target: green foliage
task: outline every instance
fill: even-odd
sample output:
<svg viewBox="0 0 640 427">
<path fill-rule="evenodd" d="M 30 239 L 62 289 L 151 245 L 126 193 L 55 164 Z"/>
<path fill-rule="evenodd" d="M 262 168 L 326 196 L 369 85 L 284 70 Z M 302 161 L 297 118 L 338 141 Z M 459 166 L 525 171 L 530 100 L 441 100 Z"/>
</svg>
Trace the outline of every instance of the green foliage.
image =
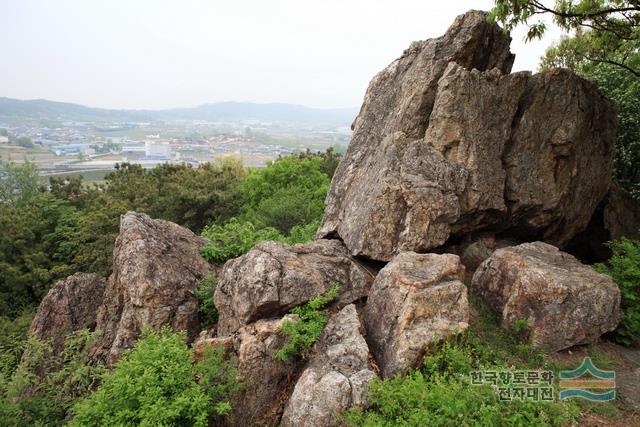
<svg viewBox="0 0 640 427">
<path fill-rule="evenodd" d="M 280 331 L 287 337 L 287 342 L 279 350 L 274 357 L 276 360 L 285 361 L 297 356 L 317 342 L 321 335 L 327 323 L 327 314 L 323 309 L 328 304 L 339 297 L 340 284 L 336 283 L 326 292 L 315 297 L 302 306 L 295 307 L 290 312 L 298 317 L 295 321 L 284 320 Z"/>
<path fill-rule="evenodd" d="M 237 218 L 233 218 L 228 222 L 221 226 L 216 224 L 212 224 L 203 231 L 202 235 L 212 241 L 202 247 L 201 253 L 204 258 L 211 262 L 223 262 L 229 259 L 237 257 L 245 253 L 256 244 L 263 241 L 270 240 L 280 241 L 284 240 L 283 236 L 275 229 L 270 227 L 258 229 L 252 222 L 246 221 L 241 221 Z"/>
<path fill-rule="evenodd" d="M 0 228 L 3 232 L 0 236 L 0 315 L 13 317 L 22 312 L 23 308 L 37 304 L 45 294 L 52 282 L 78 270 L 73 260 L 80 248 L 74 241 L 78 218 L 76 210 L 69 202 L 58 199 L 51 194 L 40 190 L 36 171 L 32 164 L 19 165 L 7 164 L 2 169 L 4 176 L 0 181 Z"/>
<path fill-rule="evenodd" d="M 313 152 L 308 149 L 306 151 L 299 153 L 297 157 L 300 159 L 311 158 L 319 158 L 321 162 L 319 169 L 331 179 L 332 178 L 339 163 L 341 156 L 333 147 L 329 147 L 325 152 Z"/>
<path fill-rule="evenodd" d="M 198 313 L 201 326 L 204 330 L 210 328 L 218 322 L 218 312 L 214 304 L 213 298 L 218 281 L 217 277 L 212 274 L 206 279 L 201 281 L 198 285 L 196 291 L 196 296 L 198 299 Z"/>
<path fill-rule="evenodd" d="M 620 288 L 622 298 L 621 305 L 623 312 L 623 319 L 614 334 L 615 341 L 627 346 L 638 342 L 640 335 L 640 241 L 634 241 L 624 238 L 621 240 L 608 243 L 614 255 L 606 264 L 599 264 L 594 267 L 597 271 L 610 275 Z"/>
<path fill-rule="evenodd" d="M 446 426 L 466 425 L 471 426 L 513 426 L 530 425 L 547 426 L 564 425 L 576 419 L 579 414 L 578 408 L 570 403 L 521 401 L 499 402 L 497 393 L 489 386 L 470 385 L 469 375 L 471 371 L 487 369 L 531 369 L 544 367 L 543 355 L 527 345 L 518 344 L 513 335 L 500 329 L 494 316 L 484 307 L 475 302 L 479 315 L 469 331 L 452 337 L 432 347 L 423 361 L 423 366 L 404 377 L 399 375 L 385 380 L 374 380 L 370 385 L 373 408 L 366 411 L 354 407 L 343 416 L 348 425 L 361 426 L 421 426 L 425 425 Z"/>
<path fill-rule="evenodd" d="M 472 386 L 464 376 L 455 376 L 437 377 L 419 370 L 410 373 L 405 377 L 398 376 L 384 381 L 376 379 L 370 385 L 371 398 L 374 410 L 364 411 L 354 408 L 344 416 L 348 425 L 359 426 L 522 426 L 557 426 L 564 425 L 575 419 L 579 413 L 571 406 L 565 403 L 517 401 L 506 403 L 500 402 L 496 393 L 488 386 Z"/>
<path fill-rule="evenodd" d="M 503 24 L 507 31 L 521 24 L 528 25 L 527 39 L 539 38 L 546 32 L 546 26 L 543 21 L 533 19 L 542 14 L 549 14 L 560 28 L 566 31 L 575 31 L 571 40 L 572 56 L 578 60 L 613 65 L 635 77 L 640 77 L 640 59 L 637 54 L 640 48 L 640 4 L 632 0 L 556 0 L 553 6 L 547 6 L 540 0 L 495 0 L 495 6 L 491 12 L 490 18 Z"/>
<path fill-rule="evenodd" d="M 9 163 L 0 161 L 0 203 L 6 205 L 17 207 L 21 207 L 26 205 L 36 197 L 41 191 L 37 170 L 34 164 L 30 163 L 21 164 Z"/>
<path fill-rule="evenodd" d="M 9 379 L 17 367 L 26 346 L 27 338 L 27 333 L 35 313 L 30 310 L 25 310 L 14 319 L 4 317 L 0 317 L 0 382 L 4 382 Z"/>
<path fill-rule="evenodd" d="M 184 333 L 175 333 L 167 328 L 157 333 L 147 329 L 132 351 L 127 352 L 117 364 L 113 371 L 105 375 L 99 388 L 87 398 L 77 403 L 73 409 L 75 416 L 70 425 L 81 426 L 128 425 L 157 426 L 164 425 L 187 426 L 207 426 L 210 416 L 222 415 L 230 409 L 229 398 L 237 389 L 235 361 L 225 359 L 223 349 L 205 351 L 201 361 L 194 364 L 191 351 L 186 344 Z"/>
<path fill-rule="evenodd" d="M 30 148 L 34 146 L 33 142 L 32 142 L 31 138 L 24 136 L 23 136 L 16 138 L 15 143 L 18 145 L 25 148 Z"/>
<path fill-rule="evenodd" d="M 79 330 L 66 338 L 63 352 L 55 353 L 47 342 L 31 338 L 27 341 L 22 359 L 9 381 L 2 383 L 2 404 L 0 408 L 0 424 L 8 426 L 41 425 L 64 425 L 71 407 L 77 399 L 87 395 L 96 385 L 104 371 L 102 367 L 88 364 L 88 351 L 94 343 L 94 335 L 86 330 Z"/>
<path fill-rule="evenodd" d="M 243 183 L 243 189 L 247 201 L 243 209 L 243 218 L 250 221 L 260 228 L 267 227 L 274 227 L 284 235 L 288 234 L 291 228 L 297 225 L 305 225 L 321 219 L 324 209 L 324 201 L 329 184 L 329 177 L 322 172 L 323 162 L 319 157 L 296 158 L 291 156 L 280 159 L 261 169 L 251 169 Z"/>
</svg>

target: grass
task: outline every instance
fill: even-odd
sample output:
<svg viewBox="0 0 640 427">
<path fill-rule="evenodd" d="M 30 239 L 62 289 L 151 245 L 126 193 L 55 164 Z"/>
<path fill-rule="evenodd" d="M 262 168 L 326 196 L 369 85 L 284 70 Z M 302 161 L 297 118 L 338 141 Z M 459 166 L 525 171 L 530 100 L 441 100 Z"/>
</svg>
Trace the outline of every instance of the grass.
<svg viewBox="0 0 640 427">
<path fill-rule="evenodd" d="M 370 384 L 372 408 L 365 411 L 354 407 L 343 415 L 343 421 L 350 426 L 417 426 L 422 425 L 465 426 L 519 426 L 523 425 L 558 426 L 575 424 L 584 414 L 591 414 L 613 421 L 620 419 L 621 413 L 616 402 L 597 403 L 578 399 L 542 402 L 525 400 L 499 401 L 497 391 L 490 386 L 472 384 L 470 372 L 491 370 L 515 372 L 525 370 L 552 371 L 554 375 L 553 387 L 556 400 L 559 392 L 558 378 L 560 370 L 575 369 L 588 354 L 599 368 L 609 370 L 614 369 L 619 365 L 607 353 L 594 346 L 572 355 L 568 353 L 552 358 L 522 340 L 523 334 L 528 328 L 523 322 L 516 330 L 506 331 L 499 327 L 498 318 L 477 299 L 471 297 L 472 315 L 470 328 L 465 333 L 453 336 L 429 349 L 421 367 L 407 374 L 384 380 L 375 380 Z"/>
</svg>

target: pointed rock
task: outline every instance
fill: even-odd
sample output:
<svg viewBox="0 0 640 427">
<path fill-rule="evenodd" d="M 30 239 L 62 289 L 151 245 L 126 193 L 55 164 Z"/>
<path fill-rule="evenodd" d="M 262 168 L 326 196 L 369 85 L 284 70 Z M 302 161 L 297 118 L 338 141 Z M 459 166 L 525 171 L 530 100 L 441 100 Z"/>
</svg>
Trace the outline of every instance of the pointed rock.
<svg viewBox="0 0 640 427">
<path fill-rule="evenodd" d="M 522 240 L 542 239 L 562 246 L 587 225 L 592 214 L 606 193 L 611 179 L 616 118 L 614 106 L 590 83 L 565 70 L 554 70 L 533 76 L 528 73 L 508 74 L 513 58 L 508 49 L 510 39 L 496 26 L 488 23 L 484 13 L 470 12 L 458 18 L 443 37 L 414 44 L 405 54 L 376 76 L 370 84 L 360 113 L 354 124 L 354 133 L 348 149 L 335 174 L 327 196 L 325 215 L 317 237 L 340 237 L 352 255 L 388 262 L 400 251 L 425 252 L 442 246 L 450 239 L 485 230 L 500 231 L 504 235 Z"/>
<path fill-rule="evenodd" d="M 120 232 L 115 244 L 113 260 L 113 272 L 107 283 L 103 304 L 98 312 L 97 323 L 98 337 L 93 352 L 93 359 L 113 364 L 124 350 L 132 347 L 143 327 L 148 326 L 156 330 L 167 325 L 178 331 L 186 331 L 189 340 L 193 340 L 199 331 L 196 291 L 197 283 L 208 276 L 211 267 L 200 255 L 200 247 L 207 241 L 188 230 L 168 221 L 152 219 L 147 215 L 130 212 L 121 217 Z"/>
</svg>

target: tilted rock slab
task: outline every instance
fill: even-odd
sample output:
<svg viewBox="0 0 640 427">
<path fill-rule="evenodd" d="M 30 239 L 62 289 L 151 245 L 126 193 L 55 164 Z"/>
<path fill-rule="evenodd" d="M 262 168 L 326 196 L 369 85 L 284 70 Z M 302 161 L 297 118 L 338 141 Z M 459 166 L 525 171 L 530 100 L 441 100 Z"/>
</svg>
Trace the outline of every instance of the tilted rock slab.
<svg viewBox="0 0 640 427">
<path fill-rule="evenodd" d="M 471 290 L 482 297 L 491 309 L 501 314 L 503 328 L 510 329 L 517 320 L 528 320 L 532 344 L 548 351 L 558 351 L 575 345 L 591 343 L 604 333 L 614 330 L 621 319 L 620 292 L 618 287 L 609 276 L 595 272 L 592 268 L 581 263 L 572 256 L 551 245 L 541 242 L 534 242 L 497 250 L 490 258 L 483 262 L 473 276 Z"/>
<path fill-rule="evenodd" d="M 473 11 L 458 17 L 443 37 L 413 44 L 403 55 L 375 77 L 370 84 L 361 110 L 353 125 L 354 131 L 348 150 L 337 169 L 327 196 L 325 215 L 317 237 L 340 237 L 352 255 L 388 262 L 400 251 L 424 252 L 442 246 L 450 238 L 482 230 L 502 231 L 504 235 L 524 240 L 543 239 L 561 246 L 586 226 L 595 208 L 607 192 L 611 176 L 616 119 L 615 109 L 594 85 L 565 70 L 552 70 L 543 74 L 517 73 L 509 75 L 513 59 L 509 49 L 510 38 L 495 25 L 487 23 L 485 13 Z"/>
<path fill-rule="evenodd" d="M 132 347 L 143 327 L 148 326 L 156 330 L 168 325 L 177 331 L 186 331 L 189 340 L 193 340 L 199 331 L 197 307 L 198 302 L 195 293 L 197 283 L 207 277 L 211 267 L 200 255 L 200 248 L 206 241 L 189 230 L 171 222 L 152 219 L 147 215 L 130 212 L 121 217 L 120 233 L 116 240 L 113 257 L 113 272 L 107 283 L 103 304 L 98 312 L 97 323 L 98 336 L 96 345 L 93 350 L 93 358 L 110 364 L 116 360 L 124 350 Z"/>
<path fill-rule="evenodd" d="M 336 240 L 319 240 L 307 244 L 289 245 L 273 242 L 265 242 L 257 245 L 246 254 L 228 262 L 224 266 L 214 296 L 214 301 L 219 313 L 218 335 L 231 334 L 242 326 L 262 318 L 280 316 L 291 308 L 302 304 L 317 295 L 327 291 L 336 283 L 341 283 L 340 304 L 345 305 L 366 296 L 373 281 L 373 275 L 350 257 L 344 245 Z"/>
<path fill-rule="evenodd" d="M 238 371 L 237 380 L 243 384 L 243 390 L 234 397 L 232 402 L 233 412 L 226 418 L 226 424 L 234 426 L 269 425 L 273 426 L 277 425 L 287 400 L 303 365 L 303 361 L 299 359 L 284 362 L 273 359 L 277 352 L 286 343 L 286 338 L 279 332 L 285 320 L 294 321 L 294 317 L 287 315 L 280 319 L 260 320 L 239 329 L 232 337 L 234 350 L 238 360 Z M 224 342 L 227 338 L 216 338 L 217 342 Z"/>
<path fill-rule="evenodd" d="M 366 407 L 368 401 L 368 382 L 377 376 L 368 368 L 369 348 L 361 333 L 362 328 L 355 305 L 350 304 L 331 317 L 320 339 L 313 349 L 313 356 L 297 382 L 284 412 L 280 425 L 284 427 L 327 427 L 340 425 L 336 416 L 352 406 Z"/>
<path fill-rule="evenodd" d="M 77 273 L 62 280 L 58 281 L 48 292 L 40 304 L 30 327 L 30 333 L 36 338 L 50 341 L 53 352 L 57 354 L 63 349 L 66 336 L 78 330 L 85 328 L 94 330 L 96 323 L 97 310 L 101 306 L 105 289 L 105 279 L 93 274 Z"/>
<path fill-rule="evenodd" d="M 368 341 L 384 378 L 390 377 L 397 373 L 402 373 L 420 363 L 428 346 L 450 335 L 463 331 L 468 328 L 469 310 L 466 287 L 463 283 L 465 270 L 457 255 L 447 254 L 419 254 L 411 252 L 403 252 L 398 255 L 380 271 L 375 280 L 365 307 L 364 316 Z"/>
</svg>

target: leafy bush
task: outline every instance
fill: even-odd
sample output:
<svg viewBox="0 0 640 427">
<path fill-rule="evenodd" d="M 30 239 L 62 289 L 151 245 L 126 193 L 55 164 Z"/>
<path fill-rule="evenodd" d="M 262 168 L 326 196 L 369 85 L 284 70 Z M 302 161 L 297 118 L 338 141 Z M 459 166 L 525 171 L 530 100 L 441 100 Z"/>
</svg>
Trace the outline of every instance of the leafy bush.
<svg viewBox="0 0 640 427">
<path fill-rule="evenodd" d="M 259 228 L 250 221 L 242 221 L 237 218 L 233 218 L 222 226 L 214 224 L 204 229 L 202 235 L 211 241 L 201 248 L 201 254 L 207 261 L 221 263 L 244 254 L 257 244 L 266 241 L 273 241 L 284 242 L 289 244 L 304 243 L 313 239 L 320 223 L 316 221 L 303 225 L 297 225 L 292 227 L 288 236 L 284 236 L 276 229 L 272 227 Z"/>
<path fill-rule="evenodd" d="M 198 299 L 198 313 L 201 326 L 204 330 L 211 327 L 218 321 L 218 312 L 214 304 L 213 298 L 218 281 L 216 275 L 210 275 L 209 277 L 198 284 L 196 291 L 196 295 Z"/>
<path fill-rule="evenodd" d="M 225 359 L 223 349 L 205 351 L 203 359 L 197 363 L 193 362 L 191 350 L 186 344 L 184 333 L 174 333 L 168 327 L 157 333 L 146 329 L 134 349 L 124 354 L 111 373 L 106 374 L 100 387 L 86 399 L 76 404 L 73 409 L 75 417 L 70 424 L 80 426 L 129 425 L 157 426 L 162 425 L 207 426 L 210 416 L 222 415 L 230 410 L 228 398 L 237 388 L 235 381 L 235 360 Z"/>
<path fill-rule="evenodd" d="M 305 225 L 321 219 L 324 209 L 324 202 L 329 185 L 329 177 L 322 170 L 324 165 L 322 159 L 318 157 L 307 157 L 297 158 L 293 156 L 288 156 L 269 164 L 266 168 L 250 170 L 242 185 L 243 191 L 247 201 L 242 210 L 242 218 L 250 221 L 260 228 L 269 227 L 274 227 L 284 235 L 288 234 L 292 227 Z"/>
<path fill-rule="evenodd" d="M 502 426 L 544 425 L 557 426 L 566 424 L 578 415 L 576 410 L 570 405 L 564 403 L 519 401 L 507 403 L 500 402 L 496 393 L 490 386 L 472 386 L 463 376 L 433 377 L 419 370 L 410 373 L 405 377 L 397 376 L 387 380 L 374 379 L 370 385 L 371 398 L 374 410 L 364 411 L 354 408 L 346 413 L 345 418 L 348 425 L 361 426 Z"/>
<path fill-rule="evenodd" d="M 27 310 L 22 313 L 12 320 L 6 317 L 0 317 L 0 379 L 8 380 L 18 365 L 19 362 L 27 343 L 27 334 L 31 323 L 35 313 L 31 310 Z"/>
<path fill-rule="evenodd" d="M 214 224 L 204 229 L 202 235 L 212 241 L 201 248 L 201 255 L 208 261 L 221 263 L 233 258 L 237 257 L 245 253 L 258 243 L 268 240 L 283 241 L 284 237 L 275 229 L 270 227 L 259 229 L 252 223 L 247 221 L 241 221 L 236 218 L 232 218 L 229 222 L 222 226 Z"/>
<path fill-rule="evenodd" d="M 281 328 L 281 332 L 288 338 L 286 344 L 278 351 L 274 357 L 276 360 L 285 361 L 297 356 L 303 351 L 311 347 L 320 337 L 327 323 L 327 315 L 323 309 L 328 304 L 339 297 L 340 284 L 336 283 L 326 292 L 315 297 L 302 306 L 296 307 L 291 310 L 291 313 L 296 315 L 297 319 L 294 321 L 285 320 Z"/>
<path fill-rule="evenodd" d="M 606 264 L 595 264 L 595 270 L 609 275 L 619 286 L 622 299 L 621 304 L 623 311 L 623 318 L 619 326 L 614 333 L 614 339 L 621 344 L 629 346 L 640 341 L 640 241 L 634 241 L 624 238 L 619 241 L 615 241 L 608 244 L 614 254 Z"/>
<path fill-rule="evenodd" d="M 96 385 L 104 371 L 102 366 L 89 365 L 88 360 L 88 351 L 94 343 L 94 335 L 87 330 L 79 330 L 66 337 L 62 353 L 54 353 L 48 342 L 30 338 L 27 342 L 21 362 L 13 374 L 10 381 L 2 383 L 3 403 L 0 409 L 0 424 L 8 426 L 41 425 L 63 425 L 70 409 L 77 399 L 86 396 Z"/>
<path fill-rule="evenodd" d="M 494 315 L 476 301 L 472 300 L 478 313 L 470 329 L 465 333 L 450 337 L 446 340 L 433 346 L 425 357 L 421 368 L 410 372 L 404 377 L 399 375 L 385 380 L 375 379 L 370 385 L 372 408 L 366 411 L 354 407 L 343 415 L 346 423 L 353 426 L 422 426 L 426 425 L 443 426 L 479 426 L 564 425 L 574 420 L 580 413 L 573 403 L 520 401 L 500 402 L 496 393 L 490 386 L 471 385 L 469 375 L 471 371 L 489 369 L 511 369 L 540 368 L 545 366 L 543 354 L 527 345 L 520 344 L 512 333 L 500 329 Z"/>
</svg>

